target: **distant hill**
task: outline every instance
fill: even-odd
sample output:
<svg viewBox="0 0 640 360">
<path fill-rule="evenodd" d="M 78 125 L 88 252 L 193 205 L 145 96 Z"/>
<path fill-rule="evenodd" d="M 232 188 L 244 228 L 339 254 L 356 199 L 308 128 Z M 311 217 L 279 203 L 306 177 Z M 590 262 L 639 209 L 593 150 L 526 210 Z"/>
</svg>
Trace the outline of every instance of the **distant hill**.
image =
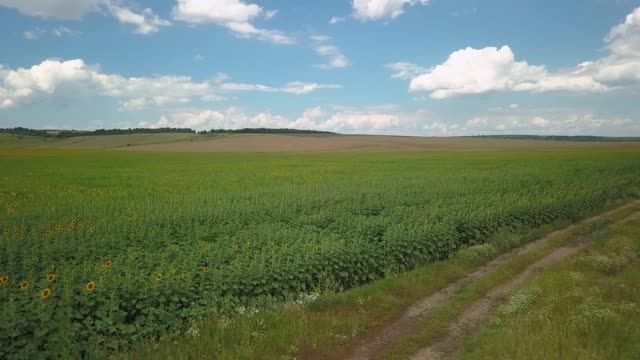
<svg viewBox="0 0 640 360">
<path fill-rule="evenodd" d="M 626 142 L 631 141 L 640 141 L 640 137 L 613 137 L 591 136 L 575 136 L 553 135 L 480 135 L 476 136 L 464 136 L 470 138 L 504 139 L 529 140 L 563 141 L 584 141 L 588 142 L 607 141 L 609 142 L 614 141 L 622 141 Z"/>
</svg>

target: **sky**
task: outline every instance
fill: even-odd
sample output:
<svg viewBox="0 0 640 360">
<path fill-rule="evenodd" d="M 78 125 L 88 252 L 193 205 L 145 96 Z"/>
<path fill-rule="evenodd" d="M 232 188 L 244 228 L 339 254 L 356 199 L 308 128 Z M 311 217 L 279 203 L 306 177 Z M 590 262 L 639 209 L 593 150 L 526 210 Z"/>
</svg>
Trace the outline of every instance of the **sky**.
<svg viewBox="0 0 640 360">
<path fill-rule="evenodd" d="M 443 136 L 497 134 L 640 136 L 640 0 L 113 0 L 0 0 L 0 127 L 20 126 L 41 129 L 80 129 L 147 127 L 189 127 L 197 130 L 255 127 L 312 129 L 349 133 Z"/>
</svg>

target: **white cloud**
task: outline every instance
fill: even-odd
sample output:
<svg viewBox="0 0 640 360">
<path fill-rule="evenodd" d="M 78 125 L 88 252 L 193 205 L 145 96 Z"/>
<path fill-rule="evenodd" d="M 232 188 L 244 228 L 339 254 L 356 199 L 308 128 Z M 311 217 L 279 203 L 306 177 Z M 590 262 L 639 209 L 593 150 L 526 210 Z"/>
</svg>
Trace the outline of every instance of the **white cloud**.
<svg viewBox="0 0 640 360">
<path fill-rule="evenodd" d="M 422 110 L 414 111 L 404 111 L 394 106 L 374 106 L 372 107 L 334 107 L 325 109 L 318 107 L 308 109 L 288 126 L 293 128 L 319 130 L 347 133 L 390 134 L 419 134 L 421 124 L 428 120 L 429 115 Z"/>
<path fill-rule="evenodd" d="M 79 32 L 64 26 L 57 26 L 59 27 L 52 28 L 48 30 L 44 29 L 37 28 L 30 30 L 24 32 L 23 34 L 26 39 L 31 40 L 35 40 L 43 36 L 50 36 L 59 37 L 79 35 Z"/>
<path fill-rule="evenodd" d="M 122 101 L 120 106 L 119 111 L 135 111 L 142 110 L 150 106 L 161 106 L 180 104 L 185 104 L 190 102 L 189 98 L 180 97 L 160 96 L 155 96 L 147 98 L 143 97 L 126 100 Z"/>
<path fill-rule="evenodd" d="M 171 25 L 169 21 L 162 19 L 149 8 L 144 9 L 138 13 L 127 7 L 121 5 L 123 0 L 0 0 L 0 6 L 11 7 L 26 15 L 42 17 L 46 18 L 51 17 L 65 19 L 78 19 L 91 12 L 104 9 L 115 17 L 119 22 L 136 26 L 135 33 L 146 35 L 157 32 L 161 27 L 165 27 Z M 25 38 L 32 40 L 47 33 L 56 36 L 68 35 L 72 33 L 65 32 L 65 27 L 60 27 L 51 30 L 50 32 L 45 32 L 38 30 L 29 30 L 24 33 Z"/>
<path fill-rule="evenodd" d="M 329 23 L 330 24 L 337 24 L 345 21 L 347 19 L 344 17 L 334 16 L 330 18 Z"/>
<path fill-rule="evenodd" d="M 214 82 L 218 84 L 223 83 L 230 79 L 230 76 L 227 74 L 222 72 L 218 72 L 215 76 L 213 80 Z"/>
<path fill-rule="evenodd" d="M 355 17 L 363 21 L 372 20 L 377 20 L 385 18 L 395 18 L 403 13 L 406 6 L 412 6 L 418 4 L 425 5 L 429 4 L 429 0 L 353 0 L 352 5 Z"/>
<path fill-rule="evenodd" d="M 342 112 L 333 115 L 319 125 L 321 129 L 331 129 L 335 131 L 359 131 L 382 130 L 393 128 L 397 128 L 400 124 L 400 119 L 398 115 L 394 114 L 370 112 Z"/>
<path fill-rule="evenodd" d="M 212 23 L 227 28 L 235 35 L 242 38 L 253 38 L 278 44 L 294 44 L 294 39 L 280 31 L 276 30 L 263 29 L 255 27 L 252 22 L 260 17 L 269 19 L 276 15 L 276 12 L 270 10 L 266 11 L 257 4 L 247 4 L 240 0 L 178 0 L 173 9 L 173 15 L 174 19 L 196 25 Z"/>
<path fill-rule="evenodd" d="M 320 130 L 348 133 L 370 133 L 374 134 L 395 133 L 403 131 L 415 131 L 420 130 L 420 124 L 427 116 L 423 111 L 411 112 L 403 112 L 394 107 L 344 108 L 335 107 L 331 108 L 312 107 L 307 109 L 297 118 L 292 118 L 268 112 L 252 112 L 245 109 L 234 107 L 230 107 L 225 110 L 204 109 L 197 111 L 178 112 L 163 116 L 157 122 L 141 122 L 136 126 L 149 127 L 189 127 L 199 130 L 224 128 L 225 129 L 254 128 L 286 128 Z"/>
<path fill-rule="evenodd" d="M 156 122 L 141 122 L 137 126 L 155 128 L 166 127 L 190 128 L 199 130 L 218 129 L 222 128 L 227 129 L 236 129 L 249 127 L 254 128 L 278 128 L 287 127 L 289 121 L 285 118 L 279 115 L 275 115 L 268 113 L 261 113 L 253 114 L 245 112 L 238 108 L 232 107 L 222 111 L 212 110 L 205 110 L 189 112 L 180 112 L 174 113 L 168 116 L 163 116 Z"/>
<path fill-rule="evenodd" d="M 230 77 L 220 73 L 211 81 L 194 82 L 189 76 L 163 75 L 151 77 L 126 77 L 116 74 L 104 74 L 98 66 L 86 64 L 82 59 L 64 61 L 51 59 L 29 68 L 10 69 L 0 65 L 0 108 L 8 108 L 30 103 L 39 99 L 59 95 L 78 96 L 74 94 L 90 94 L 121 98 L 120 110 L 139 110 L 148 106 L 163 106 L 173 104 L 184 104 L 195 98 L 205 101 L 218 101 L 225 98 L 219 94 L 226 91 L 252 91 L 281 93 L 301 95 L 322 89 L 339 89 L 341 85 L 298 82 L 290 82 L 280 87 L 275 87 L 258 84 L 248 84 L 227 82 Z"/>
<path fill-rule="evenodd" d="M 290 82 L 280 87 L 276 87 L 259 84 L 236 83 L 230 82 L 220 83 L 220 89 L 228 91 L 253 91 L 260 92 L 283 93 L 293 94 L 298 95 L 307 94 L 320 89 L 339 89 L 343 87 L 341 85 L 331 84 L 306 83 L 304 82 Z"/>
<path fill-rule="evenodd" d="M 158 15 L 154 14 L 150 8 L 146 8 L 139 13 L 137 13 L 130 9 L 111 2 L 106 2 L 106 6 L 113 16 L 121 23 L 128 24 L 136 26 L 135 33 L 143 35 L 151 34 L 159 31 L 161 27 L 171 26 L 171 22 L 160 18 Z"/>
<path fill-rule="evenodd" d="M 420 75 L 430 72 L 431 70 L 409 62 L 396 62 L 385 65 L 385 66 L 392 71 L 391 78 L 396 79 L 402 79 L 409 80 Z"/>
<path fill-rule="evenodd" d="M 550 72 L 543 66 L 533 66 L 524 61 L 516 61 L 513 53 L 507 45 L 501 48 L 491 47 L 480 49 L 467 48 L 453 52 L 444 63 L 437 66 L 427 73 L 414 77 L 410 84 L 410 91 L 428 91 L 432 98 L 439 99 L 463 95 L 484 93 L 498 91 L 517 91 L 538 92 L 559 91 L 582 92 L 603 92 L 634 83 L 640 82 L 640 7 L 627 16 L 624 22 L 612 28 L 605 39 L 610 54 L 597 60 L 584 62 L 572 69 Z"/>
<path fill-rule="evenodd" d="M 411 79 L 410 91 L 429 91 L 432 98 L 441 99 L 454 96 L 472 94 L 478 94 L 495 91 L 531 91 L 535 92 L 558 91 L 572 91 L 595 92 L 607 90 L 607 86 L 599 83 L 586 74 L 579 72 L 561 72 L 552 74 L 547 71 L 544 66 L 533 66 L 523 61 L 516 61 L 513 53 L 507 45 L 499 49 L 494 47 L 479 49 L 468 48 L 452 53 L 446 61 L 429 72 Z"/>
<path fill-rule="evenodd" d="M 40 35 L 39 31 L 37 30 L 28 30 L 30 31 L 25 31 L 23 34 L 25 38 L 29 40 L 33 40 L 37 39 Z"/>
<path fill-rule="evenodd" d="M 278 14 L 278 10 L 267 10 L 264 15 L 265 19 L 269 20 L 273 18 Z"/>
<path fill-rule="evenodd" d="M 535 126 L 541 127 L 545 127 L 549 126 L 550 123 L 551 122 L 540 116 L 537 116 L 532 119 L 531 123 Z"/>
<path fill-rule="evenodd" d="M 99 6 L 100 0 L 0 0 L 0 6 L 12 8 L 25 15 L 47 18 L 51 17 L 63 19 L 78 19 L 90 12 L 98 10 Z"/>
<path fill-rule="evenodd" d="M 316 66 L 322 69 L 331 69 L 342 68 L 346 67 L 350 65 L 348 58 L 340 51 L 338 47 L 330 43 L 331 38 L 327 36 L 323 35 L 315 35 L 310 37 L 313 43 L 313 46 L 316 53 L 327 58 L 327 62 Z"/>
<path fill-rule="evenodd" d="M 509 109 L 487 115 L 482 115 L 471 118 L 459 128 L 460 134 L 467 135 L 492 134 L 517 134 L 540 135 L 591 135 L 626 136 L 640 132 L 640 121 L 622 117 L 601 117 L 587 111 L 572 109 L 552 108 L 550 109 L 531 109 L 524 111 Z"/>
<path fill-rule="evenodd" d="M 612 28 L 605 39 L 611 52 L 616 55 L 626 57 L 640 57 L 640 7 L 639 7 L 626 17 L 625 22 Z"/>
</svg>

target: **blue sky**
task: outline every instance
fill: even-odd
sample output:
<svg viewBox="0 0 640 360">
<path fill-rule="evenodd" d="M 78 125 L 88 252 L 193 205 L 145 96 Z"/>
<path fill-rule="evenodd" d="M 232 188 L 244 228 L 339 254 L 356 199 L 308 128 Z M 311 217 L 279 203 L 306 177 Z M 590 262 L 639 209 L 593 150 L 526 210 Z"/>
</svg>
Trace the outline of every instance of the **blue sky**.
<svg viewBox="0 0 640 360">
<path fill-rule="evenodd" d="M 640 0 L 618 0 L 512 1 L 504 0 L 331 0 L 321 1 L 275 0 L 0 0 L 0 127 L 24 126 L 36 128 L 191 127 L 197 129 L 254 127 L 296 127 L 356 133 L 422 135 L 513 134 L 579 134 L 640 136 L 640 119 L 637 102 L 640 94 Z"/>
</svg>

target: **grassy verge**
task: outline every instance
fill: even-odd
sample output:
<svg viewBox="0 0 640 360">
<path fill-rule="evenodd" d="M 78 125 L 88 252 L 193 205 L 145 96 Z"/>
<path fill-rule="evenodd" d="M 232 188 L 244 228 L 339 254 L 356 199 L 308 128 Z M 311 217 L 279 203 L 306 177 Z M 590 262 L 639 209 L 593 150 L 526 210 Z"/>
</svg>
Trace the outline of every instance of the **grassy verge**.
<svg viewBox="0 0 640 360">
<path fill-rule="evenodd" d="M 597 236 L 606 230 L 608 225 L 612 222 L 626 217 L 639 209 L 637 205 L 593 222 L 586 223 L 560 235 L 554 237 L 543 245 L 531 252 L 514 257 L 502 265 L 494 272 L 461 290 L 450 302 L 438 309 L 424 320 L 419 330 L 410 336 L 397 343 L 380 356 L 385 359 L 404 359 L 408 358 L 419 350 L 446 334 L 449 330 L 449 325 L 458 318 L 467 307 L 484 296 L 489 290 L 511 279 L 556 248 L 584 236 Z"/>
<path fill-rule="evenodd" d="M 462 250 L 450 260 L 427 264 L 412 271 L 376 281 L 370 284 L 340 293 L 328 293 L 290 301 L 284 305 L 280 305 L 258 311 L 247 310 L 244 314 L 230 318 L 214 319 L 194 323 L 184 338 L 143 345 L 134 352 L 115 356 L 124 359 L 189 359 L 204 358 L 231 359 L 344 358 L 343 350 L 357 338 L 375 332 L 401 316 L 408 306 L 468 274 L 499 254 L 539 237 L 553 229 L 568 226 L 567 221 L 519 234 L 500 233 L 493 238 L 489 243 Z M 515 261 L 496 275 L 461 294 L 452 307 L 444 309 L 438 324 L 443 324 L 450 319 L 468 302 L 481 295 L 483 291 L 510 275 L 508 271 L 514 271 L 536 259 L 532 256 Z M 616 217 L 625 216 L 636 208 L 617 213 Z M 542 256 L 545 250 L 540 250 L 536 256 Z M 554 244 L 562 242 L 559 238 Z M 596 225 L 602 227 L 602 222 Z"/>
<path fill-rule="evenodd" d="M 515 294 L 508 303 L 501 307 L 490 323 L 467 344 L 460 357 L 471 359 L 586 359 L 637 359 L 640 352 L 640 276 L 640 218 L 636 217 L 631 221 L 614 226 L 610 232 L 567 261 L 546 272 L 529 286 Z"/>
</svg>

